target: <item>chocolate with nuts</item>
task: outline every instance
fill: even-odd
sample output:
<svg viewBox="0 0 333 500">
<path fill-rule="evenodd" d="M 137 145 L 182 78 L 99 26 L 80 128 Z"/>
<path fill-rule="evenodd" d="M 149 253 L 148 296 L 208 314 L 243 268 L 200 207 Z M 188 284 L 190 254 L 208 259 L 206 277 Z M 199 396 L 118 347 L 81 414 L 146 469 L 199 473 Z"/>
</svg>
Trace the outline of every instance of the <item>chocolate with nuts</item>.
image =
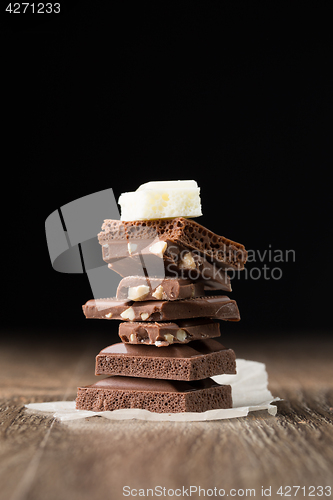
<svg viewBox="0 0 333 500">
<path fill-rule="evenodd" d="M 103 260 L 107 262 L 109 268 L 124 277 L 132 275 L 145 276 L 162 276 L 177 278 L 189 279 L 192 281 L 203 281 L 206 289 L 214 288 L 227 291 L 231 291 L 230 279 L 225 269 L 211 262 L 197 251 L 190 251 L 178 245 L 174 244 L 165 243 L 165 247 L 157 246 L 159 242 L 149 245 L 139 253 L 137 251 L 129 255 L 126 255 L 126 245 L 123 244 L 124 250 L 122 258 L 117 257 L 117 251 L 113 242 L 110 242 L 102 245 Z M 148 244 L 145 240 L 144 244 Z"/>
<path fill-rule="evenodd" d="M 223 295 L 219 296 L 208 296 L 172 301 L 165 301 L 157 300 L 153 301 L 131 302 L 118 300 L 114 298 L 98 299 L 89 300 L 83 307 L 83 312 L 87 318 L 106 319 L 115 319 L 133 321 L 176 321 L 180 319 L 186 319 L 204 317 L 233 321 L 239 321 L 240 317 L 238 308 L 236 302 Z"/>
<path fill-rule="evenodd" d="M 118 287 L 116 296 L 118 300 L 133 300 L 137 301 L 158 300 L 174 300 L 191 298 L 201 296 L 204 294 L 204 282 L 193 282 L 187 279 L 171 278 L 153 278 L 142 276 L 129 276 L 122 279 Z"/>
<path fill-rule="evenodd" d="M 205 318 L 194 320 L 180 320 L 176 323 L 172 322 L 128 322 L 120 323 L 118 332 L 122 342 L 132 344 L 141 344 L 154 345 L 158 347 L 162 347 L 177 343 L 184 344 L 191 342 L 189 341 L 218 337 L 221 335 L 219 322 Z"/>
</svg>

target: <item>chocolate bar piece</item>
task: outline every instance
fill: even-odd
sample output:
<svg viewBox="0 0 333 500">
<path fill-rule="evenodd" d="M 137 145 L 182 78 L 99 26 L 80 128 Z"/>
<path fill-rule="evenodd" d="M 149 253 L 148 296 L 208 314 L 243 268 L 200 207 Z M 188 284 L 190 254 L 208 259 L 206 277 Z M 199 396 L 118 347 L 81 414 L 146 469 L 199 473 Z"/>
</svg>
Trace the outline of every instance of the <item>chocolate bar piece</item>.
<svg viewBox="0 0 333 500">
<path fill-rule="evenodd" d="M 142 220 L 162 218 L 173 218 L 180 214 L 185 217 L 197 217 L 202 215 L 200 196 L 200 189 L 194 180 L 184 181 L 154 181 L 142 184 L 136 191 L 122 193 L 118 201 L 121 208 L 121 220 Z"/>
<path fill-rule="evenodd" d="M 127 249 L 124 246 L 124 258 L 114 257 L 114 243 L 112 242 L 107 244 L 103 244 L 102 251 L 104 261 L 108 263 L 109 268 L 124 277 L 134 275 L 154 277 L 154 276 L 163 277 L 165 276 L 170 277 L 188 279 L 192 281 L 203 281 L 205 285 L 205 289 L 213 288 L 227 291 L 231 291 L 230 279 L 227 274 L 226 270 L 209 261 L 197 252 L 190 252 L 174 244 L 172 246 L 167 245 L 163 255 L 152 254 L 151 249 L 155 250 L 154 244 L 150 245 L 140 253 L 136 253 L 126 256 Z"/>
<path fill-rule="evenodd" d="M 172 322 L 162 323 L 164 322 L 128 322 L 120 323 L 118 332 L 122 342 L 132 344 L 139 344 L 154 345 L 158 347 L 162 347 L 177 343 L 184 344 L 194 340 L 199 340 L 216 337 L 220 337 L 220 326 L 218 322 L 203 318 L 195 320 L 181 320 L 176 323 Z"/>
<path fill-rule="evenodd" d="M 204 282 L 199 282 L 195 283 L 188 279 L 168 278 L 150 278 L 142 276 L 129 276 L 121 280 L 117 290 L 117 300 L 133 300 L 137 301 L 148 300 L 172 300 L 192 298 L 204 295 Z"/>
<path fill-rule="evenodd" d="M 116 298 L 96 299 L 89 300 L 83 307 L 83 312 L 87 318 L 106 319 L 113 319 L 135 321 L 176 321 L 180 319 L 186 319 L 204 317 L 233 321 L 240 321 L 240 316 L 236 301 L 230 299 L 226 296 L 222 295 L 220 296 L 208 296 L 172 301 L 163 301 L 159 300 L 151 301 L 132 302 L 117 300 Z"/>
<path fill-rule="evenodd" d="M 173 246 L 179 246 L 189 252 L 198 252 L 208 260 L 224 268 L 243 269 L 247 258 L 247 253 L 243 245 L 216 234 L 192 220 L 181 217 L 171 219 L 163 219 L 140 221 L 105 220 L 101 231 L 98 235 L 98 239 L 101 245 L 112 246 L 110 257 L 119 259 L 130 255 L 134 252 L 142 252 L 145 248 L 162 256 L 168 247 L 167 256 Z M 146 244 L 149 240 L 151 245 Z"/>
<path fill-rule="evenodd" d="M 220 385 L 211 379 L 207 379 L 194 382 L 156 380 L 121 376 L 115 376 L 106 378 L 92 385 L 78 388 L 76 402 L 76 409 L 95 411 L 109 411 L 126 408 L 139 408 L 158 413 L 203 412 L 214 409 L 223 409 L 232 407 L 231 385 Z"/>
<path fill-rule="evenodd" d="M 162 349 L 147 345 L 134 345 L 122 343 L 114 344 L 102 350 L 96 357 L 95 375 L 120 375 L 136 377 L 178 380 L 198 380 L 224 373 L 231 374 L 236 373 L 235 353 L 232 349 L 228 349 L 215 340 L 209 339 L 194 341 L 186 345 L 171 345 Z"/>
</svg>

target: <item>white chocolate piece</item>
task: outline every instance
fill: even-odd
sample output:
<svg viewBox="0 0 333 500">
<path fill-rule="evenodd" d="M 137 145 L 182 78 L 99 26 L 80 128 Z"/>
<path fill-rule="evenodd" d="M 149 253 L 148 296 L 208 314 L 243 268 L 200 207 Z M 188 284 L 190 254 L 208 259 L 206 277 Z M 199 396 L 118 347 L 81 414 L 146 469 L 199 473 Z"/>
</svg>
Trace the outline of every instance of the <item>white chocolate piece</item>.
<svg viewBox="0 0 333 500">
<path fill-rule="evenodd" d="M 161 258 L 163 258 L 163 255 L 167 247 L 167 243 L 163 241 L 158 241 L 151 246 L 149 247 L 149 251 L 155 255 Z"/>
<path fill-rule="evenodd" d="M 136 220 L 145 220 L 163 218 L 188 217 L 197 217 L 202 215 L 200 195 L 200 189 L 195 180 L 185 181 L 179 180 L 177 181 L 155 181 L 146 183 L 142 185 L 134 192 L 130 192 L 122 193 L 118 201 L 121 208 L 121 220 L 125 221 Z"/>
<path fill-rule="evenodd" d="M 143 300 L 144 297 L 148 295 L 150 289 L 148 286 L 144 285 L 138 285 L 140 286 L 133 287 L 129 287 L 128 290 L 128 298 L 129 300 L 138 301 Z"/>
<path fill-rule="evenodd" d="M 124 319 L 127 319 L 131 321 L 133 320 L 135 316 L 134 309 L 131 307 L 128 308 L 119 315 Z"/>
</svg>

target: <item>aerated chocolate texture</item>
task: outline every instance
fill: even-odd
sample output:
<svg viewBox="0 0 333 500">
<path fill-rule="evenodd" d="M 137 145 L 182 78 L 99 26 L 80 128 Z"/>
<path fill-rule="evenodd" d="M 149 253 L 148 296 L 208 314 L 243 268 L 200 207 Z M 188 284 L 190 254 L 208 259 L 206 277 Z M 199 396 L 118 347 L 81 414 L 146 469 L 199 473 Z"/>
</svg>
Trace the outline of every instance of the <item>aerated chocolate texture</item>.
<svg viewBox="0 0 333 500">
<path fill-rule="evenodd" d="M 147 379 L 127 377 L 123 376 L 119 377 L 115 376 L 104 379 L 92 385 L 78 388 L 76 403 L 76 409 L 95 411 L 109 411 L 126 408 L 139 408 L 159 413 L 202 412 L 213 409 L 222 409 L 232 407 L 231 389 L 229 385 L 219 385 L 211 379 L 207 379 L 194 382 L 184 382 Z"/>
<path fill-rule="evenodd" d="M 226 348 L 215 340 L 209 339 L 201 341 L 194 341 L 186 345 L 171 345 L 160 349 L 145 345 L 133 345 L 121 343 L 114 344 L 102 350 L 96 357 L 96 375 L 123 375 L 137 377 L 176 380 L 198 380 L 225 373 L 230 374 L 236 374 L 236 364 L 234 350 Z"/>
<path fill-rule="evenodd" d="M 172 244 L 179 245 L 191 251 L 198 251 L 209 259 L 215 262 L 219 265 L 239 269 L 243 269 L 245 263 L 247 258 L 247 253 L 244 246 L 238 243 L 216 234 L 190 219 L 186 219 L 182 217 L 178 217 L 173 219 L 164 219 L 141 221 L 131 221 L 105 220 L 102 226 L 102 231 L 97 235 L 101 246 L 112 241 L 116 243 L 123 242 L 138 245 L 140 241 L 144 241 L 157 239 Z M 117 258 L 121 257 L 121 253 L 119 253 Z"/>
</svg>

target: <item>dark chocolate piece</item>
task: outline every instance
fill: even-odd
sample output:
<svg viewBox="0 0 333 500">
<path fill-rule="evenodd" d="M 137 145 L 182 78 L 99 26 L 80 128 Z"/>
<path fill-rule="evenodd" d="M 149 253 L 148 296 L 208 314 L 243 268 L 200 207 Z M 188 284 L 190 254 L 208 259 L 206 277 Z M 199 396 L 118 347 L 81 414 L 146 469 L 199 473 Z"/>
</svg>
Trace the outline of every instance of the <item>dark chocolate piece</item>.
<svg viewBox="0 0 333 500">
<path fill-rule="evenodd" d="M 247 253 L 243 245 L 216 234 L 192 220 L 181 217 L 171 219 L 162 219 L 142 221 L 131 221 L 105 220 L 102 226 L 102 231 L 98 234 L 98 238 L 101 245 L 109 245 L 112 241 L 112 250 L 110 254 L 111 258 L 121 258 L 129 255 L 128 250 L 132 253 L 135 252 L 142 252 L 147 246 L 147 241 L 153 242 L 159 240 L 167 243 L 168 249 L 168 253 L 173 245 L 186 249 L 190 252 L 198 252 L 212 262 L 225 268 L 239 269 L 243 269 L 247 258 Z M 130 243 L 130 249 L 126 248 Z"/>
<path fill-rule="evenodd" d="M 188 279 L 170 278 L 152 278 L 141 276 L 129 276 L 120 281 L 117 291 L 117 300 L 131 300 L 131 298 L 138 301 L 157 300 L 172 300 L 192 298 L 204 295 L 204 282 L 195 283 Z"/>
<path fill-rule="evenodd" d="M 210 378 L 194 382 L 167 381 L 162 380 L 114 376 L 102 380 L 92 385 L 78 388 L 76 402 L 76 409 L 95 411 L 109 411 L 126 408 L 139 408 L 158 413 L 203 412 L 214 409 L 223 409 L 232 407 L 231 385 L 219 385 Z"/>
<path fill-rule="evenodd" d="M 162 349 L 147 345 L 134 345 L 122 343 L 114 344 L 102 350 L 96 357 L 96 375 L 121 375 L 135 377 L 153 378 L 175 380 L 197 380 L 225 373 L 230 374 L 236 373 L 236 364 L 234 351 L 225 347 L 215 340 L 209 339 L 194 341 L 186 345 L 171 345 Z"/>
<path fill-rule="evenodd" d="M 99 299 L 93 299 L 88 301 L 83 307 L 83 312 L 87 318 L 108 319 L 114 319 L 134 321 L 176 321 L 180 319 L 186 319 L 202 317 L 214 318 L 223 320 L 236 321 L 240 321 L 240 316 L 236 301 L 230 299 L 226 296 L 222 295 L 220 296 L 208 296 L 172 301 L 160 301 L 162 300 L 136 302 L 120 301 L 115 298 Z"/>
<path fill-rule="evenodd" d="M 185 344 L 194 340 L 201 340 L 220 336 L 220 326 L 218 322 L 204 318 L 195 320 L 180 320 L 176 323 L 170 322 L 166 323 L 158 322 L 126 322 L 120 324 L 118 333 L 123 343 L 138 344 L 154 345 L 158 347 L 164 347 L 173 344 Z"/>
</svg>

